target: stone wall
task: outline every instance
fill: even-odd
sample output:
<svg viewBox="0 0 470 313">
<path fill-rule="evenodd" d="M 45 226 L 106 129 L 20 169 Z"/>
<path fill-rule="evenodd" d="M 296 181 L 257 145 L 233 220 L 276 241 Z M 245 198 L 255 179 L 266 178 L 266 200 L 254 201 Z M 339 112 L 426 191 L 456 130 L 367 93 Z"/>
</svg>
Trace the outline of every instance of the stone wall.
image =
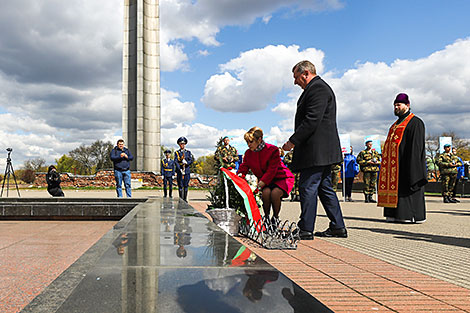
<svg viewBox="0 0 470 313">
<path fill-rule="evenodd" d="M 93 175 L 76 175 L 69 173 L 60 173 L 61 177 L 61 187 L 73 187 L 77 188 L 86 187 L 115 187 L 114 171 L 110 170 L 103 170 Z M 134 183 L 136 182 L 144 187 L 163 187 L 163 181 L 162 176 L 154 172 L 131 171 L 131 177 Z M 201 188 L 207 188 L 216 184 L 217 178 L 216 176 L 207 175 L 191 174 L 191 179 L 189 185 L 190 187 Z M 36 178 L 33 185 L 37 187 L 48 187 L 45 178 L 46 173 L 42 172 L 35 173 Z M 172 184 L 176 185 L 176 175 Z"/>
</svg>

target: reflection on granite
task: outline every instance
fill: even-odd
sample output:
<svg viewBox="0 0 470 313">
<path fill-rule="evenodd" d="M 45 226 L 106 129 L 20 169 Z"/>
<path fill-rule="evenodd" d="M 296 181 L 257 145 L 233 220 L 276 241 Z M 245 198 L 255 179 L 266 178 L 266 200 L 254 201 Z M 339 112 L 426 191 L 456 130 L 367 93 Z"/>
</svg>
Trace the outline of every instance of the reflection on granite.
<svg viewBox="0 0 470 313">
<path fill-rule="evenodd" d="M 278 271 L 193 209 L 186 202 L 163 199 L 153 199 L 134 208 L 134 215 L 113 231 L 114 240 L 56 312 L 271 312 L 331 312 L 330 310 Z"/>
</svg>

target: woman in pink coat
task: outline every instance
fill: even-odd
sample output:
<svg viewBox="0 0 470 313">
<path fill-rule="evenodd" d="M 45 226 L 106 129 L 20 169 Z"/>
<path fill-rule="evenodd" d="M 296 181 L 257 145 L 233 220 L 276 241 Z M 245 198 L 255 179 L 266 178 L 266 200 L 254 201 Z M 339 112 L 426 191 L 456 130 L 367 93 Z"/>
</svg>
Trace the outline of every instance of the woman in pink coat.
<svg viewBox="0 0 470 313">
<path fill-rule="evenodd" d="M 273 209 L 273 216 L 277 221 L 280 211 L 282 198 L 287 197 L 290 193 L 294 184 L 294 176 L 281 160 L 278 147 L 268 144 L 263 141 L 263 131 L 258 127 L 252 127 L 244 136 L 249 149 L 245 152 L 242 163 L 237 172 L 240 176 L 245 177 L 249 170 L 258 178 L 257 188 L 262 192 L 263 208 L 266 219 L 269 217 L 271 205 Z"/>
</svg>

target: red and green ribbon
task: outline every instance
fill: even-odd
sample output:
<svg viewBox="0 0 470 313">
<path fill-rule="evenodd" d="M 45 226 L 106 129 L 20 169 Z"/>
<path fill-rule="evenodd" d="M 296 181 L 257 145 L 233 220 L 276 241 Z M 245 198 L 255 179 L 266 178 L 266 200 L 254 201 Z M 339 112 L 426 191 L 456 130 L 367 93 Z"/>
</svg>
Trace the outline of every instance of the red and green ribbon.
<svg viewBox="0 0 470 313">
<path fill-rule="evenodd" d="M 220 168 L 226 178 L 231 181 L 232 181 L 236 189 L 242 197 L 244 201 L 245 206 L 247 209 L 247 215 L 251 225 L 261 225 L 261 216 L 258 205 L 256 201 L 250 186 L 249 185 L 246 180 L 238 176 L 232 172 L 225 168 Z M 256 227 L 258 232 L 261 230 L 260 227 Z"/>
</svg>

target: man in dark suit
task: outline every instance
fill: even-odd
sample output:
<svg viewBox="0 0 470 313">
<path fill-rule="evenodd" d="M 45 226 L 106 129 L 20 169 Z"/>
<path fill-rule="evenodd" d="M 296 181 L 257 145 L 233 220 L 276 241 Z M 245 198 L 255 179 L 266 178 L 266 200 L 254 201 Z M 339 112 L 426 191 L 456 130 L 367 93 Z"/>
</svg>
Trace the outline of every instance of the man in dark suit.
<svg viewBox="0 0 470 313">
<path fill-rule="evenodd" d="M 299 235 L 302 240 L 312 240 L 317 210 L 317 195 L 322 204 L 330 221 L 329 228 L 322 232 L 316 232 L 315 236 L 326 237 L 348 237 L 338 199 L 333 189 L 331 179 L 331 165 L 342 161 L 342 156 L 336 122 L 336 102 L 334 93 L 330 86 L 318 76 L 314 65 L 308 61 L 301 61 L 293 67 L 294 84 L 298 85 L 304 90 L 298 101 L 295 119 L 295 132 L 283 146 L 284 150 L 289 151 L 295 147 L 291 166 L 294 172 L 300 172 L 300 187 L 301 215 L 298 224 L 300 230 Z"/>
</svg>

